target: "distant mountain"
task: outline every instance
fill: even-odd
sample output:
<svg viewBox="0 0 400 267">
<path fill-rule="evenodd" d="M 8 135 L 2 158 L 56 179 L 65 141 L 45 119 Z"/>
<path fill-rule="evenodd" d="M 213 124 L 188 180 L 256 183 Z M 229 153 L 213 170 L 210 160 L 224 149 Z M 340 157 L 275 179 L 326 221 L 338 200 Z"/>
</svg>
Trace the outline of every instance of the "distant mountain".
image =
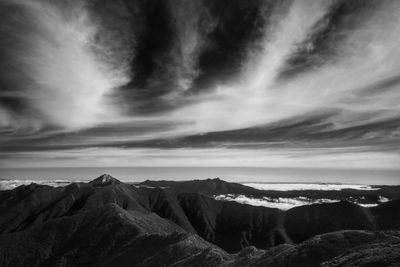
<svg viewBox="0 0 400 267">
<path fill-rule="evenodd" d="M 122 183 L 117 179 L 108 174 L 104 174 L 99 177 L 95 179 L 88 183 L 91 184 L 93 186 L 106 186 L 112 184 L 116 185 Z"/>
<path fill-rule="evenodd" d="M 217 194 L 262 194 L 260 190 L 216 179 L 179 182 L 167 181 L 156 182 L 146 181 L 140 184 L 125 184 L 109 175 L 103 175 L 88 183 L 76 183 L 63 187 L 55 187 L 33 184 L 6 191 L 0 191 L 0 266 L 159 266 L 161 262 L 167 266 L 315 266 L 326 261 L 325 266 L 334 266 L 338 262 L 344 262 L 344 258 L 332 259 L 345 253 L 350 260 L 360 255 L 364 255 L 369 247 L 374 251 L 387 251 L 387 246 L 393 247 L 394 257 L 384 258 L 376 256 L 373 261 L 389 261 L 400 253 L 398 245 L 400 241 L 400 200 L 393 200 L 372 208 L 366 208 L 347 202 L 307 205 L 284 211 L 277 209 L 240 204 L 235 202 L 214 200 L 211 196 Z"/>
<path fill-rule="evenodd" d="M 260 198 L 264 197 L 273 198 L 297 198 L 306 197 L 310 199 L 325 199 L 355 201 L 364 204 L 378 203 L 381 198 L 390 199 L 395 199 L 400 198 L 400 186 L 389 186 L 383 185 L 377 186 L 373 186 L 373 190 L 363 190 L 348 188 L 344 188 L 341 190 L 295 190 L 293 189 L 284 191 L 280 190 L 260 190 L 252 187 L 237 183 L 230 183 L 217 178 L 213 179 L 182 181 L 153 181 L 147 180 L 139 184 L 155 187 L 162 187 L 170 191 L 179 193 L 186 192 L 201 193 L 210 196 L 230 194 L 239 195 L 251 196 L 255 198 Z"/>
<path fill-rule="evenodd" d="M 225 194 L 248 194 L 252 195 L 259 196 L 263 195 L 263 191 L 237 183 L 232 183 L 224 181 L 218 178 L 213 179 L 200 180 L 180 181 L 155 181 L 147 180 L 139 184 L 152 187 L 161 187 L 166 189 L 169 191 L 177 193 L 201 193 L 206 195 Z"/>
</svg>

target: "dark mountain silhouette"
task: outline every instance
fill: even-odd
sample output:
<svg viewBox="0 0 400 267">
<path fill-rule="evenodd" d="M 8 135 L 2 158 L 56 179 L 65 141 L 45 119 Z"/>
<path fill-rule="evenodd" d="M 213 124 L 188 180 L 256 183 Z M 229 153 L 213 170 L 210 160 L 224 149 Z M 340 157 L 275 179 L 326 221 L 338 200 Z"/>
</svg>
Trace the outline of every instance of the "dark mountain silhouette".
<svg viewBox="0 0 400 267">
<path fill-rule="evenodd" d="M 274 267 L 283 266 L 293 267 L 302 266 L 390 266 L 396 266 L 398 262 L 400 250 L 399 244 L 400 240 L 399 232 L 371 232 L 367 231 L 347 230 L 318 235 L 306 241 L 296 245 L 281 245 L 260 253 L 257 249 L 249 250 L 247 254 L 242 251 L 241 255 L 233 260 L 234 264 L 231 266 L 270 266 Z M 378 254 L 381 252 L 390 252 L 390 254 Z M 356 258 L 358 256 L 363 256 L 362 260 Z"/>
<path fill-rule="evenodd" d="M 393 200 L 372 208 L 366 208 L 345 201 L 334 203 L 309 205 L 293 208 L 287 211 L 276 209 L 215 200 L 211 195 L 222 194 L 262 194 L 261 190 L 216 179 L 176 182 L 163 181 L 159 182 L 146 181 L 140 184 L 123 183 L 108 175 L 103 175 L 88 183 L 76 183 L 63 187 L 54 187 L 33 184 L 6 191 L 0 191 L 0 266 L 160 266 L 160 261 L 167 266 L 316 266 L 324 262 L 325 266 L 334 266 L 347 260 L 354 262 L 357 256 L 364 255 L 369 251 L 390 253 L 393 257 L 374 257 L 373 262 L 387 262 L 399 255 L 400 200 Z M 339 255 L 347 255 L 345 260 Z M 393 248 L 389 252 L 387 246 Z"/>
<path fill-rule="evenodd" d="M 369 209 L 360 206 L 352 203 L 342 201 L 342 202 L 323 204 L 316 204 L 297 207 L 291 209 L 286 212 L 286 217 L 284 225 L 288 234 L 295 242 L 299 242 L 318 234 L 330 232 L 345 229 L 359 229 L 372 230 L 376 229 L 375 219 Z"/>
<path fill-rule="evenodd" d="M 245 205 L 233 202 L 221 201 L 217 201 L 204 195 L 191 193 L 184 193 L 179 195 L 179 200 L 184 211 L 199 235 L 230 252 L 236 252 L 245 247 L 253 244 L 259 248 L 266 248 L 286 242 L 291 243 L 291 239 L 286 236 L 284 229 L 282 229 L 282 222 L 284 218 L 284 212 L 280 210 L 268 208 Z"/>
<path fill-rule="evenodd" d="M 374 190 L 359 190 L 350 188 L 339 190 L 294 190 L 286 191 L 264 190 L 260 190 L 237 183 L 229 183 L 218 178 L 213 179 L 182 181 L 153 181 L 147 180 L 139 184 L 155 187 L 162 187 L 167 190 L 179 193 L 186 193 L 190 192 L 195 193 L 201 193 L 210 196 L 222 194 L 240 194 L 257 198 L 262 197 L 279 198 L 277 197 L 287 198 L 306 197 L 312 199 L 320 199 L 325 198 L 339 200 L 356 200 L 360 203 L 376 203 L 382 197 L 389 199 L 395 199 L 400 198 L 400 186 L 375 186 Z"/>
<path fill-rule="evenodd" d="M 398 229 L 400 225 L 400 199 L 390 201 L 386 203 L 382 203 L 382 204 L 376 207 L 371 208 L 371 212 L 374 214 L 376 221 L 377 227 L 380 229 Z"/>
<path fill-rule="evenodd" d="M 160 187 L 164 188 L 169 191 L 177 193 L 201 193 L 206 195 L 225 194 L 237 194 L 256 195 L 254 196 L 262 195 L 263 191 L 259 190 L 237 183 L 229 183 L 218 178 L 213 179 L 200 180 L 180 181 L 153 181 L 147 180 L 139 184 L 154 187 Z"/>
</svg>

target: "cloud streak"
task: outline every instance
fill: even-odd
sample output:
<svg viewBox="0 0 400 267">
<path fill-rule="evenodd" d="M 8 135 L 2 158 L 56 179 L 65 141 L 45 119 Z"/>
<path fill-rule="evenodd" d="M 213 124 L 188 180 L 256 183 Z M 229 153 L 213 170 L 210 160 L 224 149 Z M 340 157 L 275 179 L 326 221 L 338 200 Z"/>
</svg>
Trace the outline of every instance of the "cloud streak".
<svg viewBox="0 0 400 267">
<path fill-rule="evenodd" d="M 9 8 L 10 14 L 3 19 L 11 29 L 3 28 L 2 37 L 9 42 L 8 46 L 2 45 L 2 52 L 8 52 L 12 53 L 4 56 L 9 60 L 5 64 L 8 71 L 2 74 L 2 80 L 8 80 L 13 79 L 11 85 L 0 96 L 12 98 L 27 104 L 35 114 L 23 114 L 22 123 L 31 117 L 35 125 L 43 127 L 47 124 L 73 129 L 85 128 L 102 122 L 115 116 L 115 110 L 104 98 L 113 88 L 126 82 L 122 65 L 120 70 L 112 68 L 102 59 L 102 55 L 94 54 L 95 37 L 99 29 L 92 21 L 83 2 L 60 2 L 56 4 L 48 1 L 7 1 L 3 0 L 1 4 L 5 11 Z M 15 121 L 3 115 L 3 124 L 18 123 L 19 118 Z M 17 48 L 10 47 L 14 43 Z"/>
<path fill-rule="evenodd" d="M 337 128 L 371 122 L 375 119 L 392 118 L 399 114 L 399 91 L 395 90 L 377 95 L 361 94 L 373 84 L 379 85 L 380 81 L 394 77 L 398 74 L 398 30 L 398 19 L 393 16 L 399 12 L 399 5 L 393 1 L 385 2 L 369 19 L 367 24 L 361 18 L 367 14 L 352 14 L 361 17 L 359 25 L 348 34 L 343 28 L 344 40 L 338 46 L 338 53 L 333 61 L 305 74 L 282 81 L 275 79 L 295 48 L 310 35 L 312 31 L 329 11 L 329 1 L 313 1 L 312 5 L 297 0 L 289 9 L 275 29 L 279 34 L 266 37 L 261 52 L 255 51 L 254 59 L 250 61 L 250 70 L 246 70 L 243 79 L 232 85 L 219 86 L 211 93 L 191 106 L 184 108 L 184 112 L 178 111 L 174 115 L 181 120 L 187 119 L 186 115 L 193 119 L 190 129 L 197 128 L 199 132 L 241 128 L 259 124 L 265 124 L 303 114 L 337 111 L 342 112 L 342 116 L 330 117 Z"/>
</svg>

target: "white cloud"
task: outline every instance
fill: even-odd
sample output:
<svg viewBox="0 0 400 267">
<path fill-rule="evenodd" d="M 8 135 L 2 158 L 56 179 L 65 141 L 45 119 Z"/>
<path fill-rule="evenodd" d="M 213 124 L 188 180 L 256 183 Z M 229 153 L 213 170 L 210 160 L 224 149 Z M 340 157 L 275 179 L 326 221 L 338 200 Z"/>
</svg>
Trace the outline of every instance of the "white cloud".
<svg viewBox="0 0 400 267">
<path fill-rule="evenodd" d="M 21 29 L 17 29 L 12 33 L 19 36 L 19 46 L 27 46 L 25 50 L 15 50 L 16 63 L 14 67 L 18 69 L 29 82 L 24 89 L 23 97 L 36 109 L 41 113 L 40 118 L 43 122 L 64 127 L 71 130 L 89 127 L 111 119 L 118 115 L 116 109 L 106 103 L 104 96 L 110 93 L 112 89 L 127 81 L 124 63 L 117 69 L 113 66 L 107 65 L 106 61 L 101 59 L 101 55 L 93 54 L 93 48 L 97 45 L 94 38 L 99 28 L 92 22 L 83 2 L 57 3 L 52 3 L 48 1 L 26 1 L 21 0 L 11 2 L 27 12 L 28 27 L 27 34 L 17 32 Z M 98 54 L 103 49 L 105 54 L 107 47 L 101 48 L 95 47 Z"/>
<path fill-rule="evenodd" d="M 241 204 L 245 204 L 255 206 L 261 206 L 271 208 L 277 208 L 283 210 L 288 210 L 295 207 L 306 205 L 316 204 L 331 203 L 339 202 L 341 200 L 320 198 L 321 199 L 313 199 L 305 197 L 287 198 L 280 197 L 276 198 L 262 197 L 264 198 L 256 198 L 250 197 L 243 195 L 239 195 L 227 194 L 225 195 L 217 195 L 213 197 L 217 200 L 224 201 L 234 201 Z M 390 200 L 386 199 L 382 200 L 381 195 L 378 203 L 360 203 L 357 201 L 350 201 L 356 204 L 365 207 L 373 207 L 377 206 L 381 203 L 385 202 Z M 319 184 L 314 184 L 317 186 Z"/>
<path fill-rule="evenodd" d="M 386 1 L 381 8 L 373 11 L 367 21 L 344 33 L 344 41 L 338 45 L 338 54 L 332 62 L 295 78 L 289 82 L 277 82 L 275 78 L 279 74 L 287 59 L 312 32 L 316 23 L 329 12 L 333 1 L 298 0 L 292 3 L 287 12 L 279 10 L 273 14 L 261 43 L 249 46 L 249 56 L 244 65 L 242 74 L 228 84 L 218 85 L 206 94 L 194 96 L 190 105 L 179 108 L 174 112 L 161 116 L 162 120 L 174 121 L 178 126 L 167 136 L 179 136 L 187 134 L 234 129 L 269 123 L 322 110 L 342 110 L 342 115 L 331 118 L 336 128 L 398 115 L 400 108 L 400 95 L 398 90 L 387 91 L 373 96 L 358 96 L 365 88 L 384 79 L 399 75 L 400 54 L 399 49 L 400 19 L 397 15 L 400 9 L 398 1 Z M 121 62 L 121 67 L 111 66 L 94 55 L 91 49 L 96 45 L 93 39 L 100 26 L 95 25 L 86 11 L 85 6 L 79 3 L 69 4 L 68 12 L 46 1 L 28 1 L 18 0 L 18 4 L 27 8 L 37 20 L 37 29 L 24 38 L 33 48 L 18 56 L 28 69 L 27 74 L 31 79 L 36 89 L 26 95 L 43 114 L 43 119 L 71 129 L 85 128 L 111 121 L 135 120 L 141 116 L 125 117 L 118 112 L 118 107 L 110 105 L 104 96 L 112 92 L 114 88 L 126 82 L 126 62 Z M 197 74 L 197 59 L 205 44 L 207 31 L 215 26 L 210 15 L 203 7 L 178 1 L 171 8 L 177 21 L 177 40 L 174 58 L 178 61 L 177 77 L 186 89 Z M 96 52 L 104 50 L 105 54 L 111 55 L 106 47 L 96 47 Z M 11 121 L 2 115 L 0 123 L 5 124 Z M 191 16 L 192 12 L 184 13 L 186 9 L 198 11 Z M 362 122 L 358 119 L 367 113 Z M 210 21 L 205 26 L 203 20 Z M 187 20 L 186 24 L 179 22 Z"/>
<path fill-rule="evenodd" d="M 178 85 L 178 90 L 172 92 L 172 96 L 177 93 L 183 90 L 184 91 L 190 88 L 194 79 L 199 75 L 200 71 L 198 68 L 198 60 L 201 53 L 207 44 L 207 36 L 215 26 L 216 22 L 205 5 L 200 1 L 193 1 L 175 0 L 169 2 L 171 11 L 174 18 L 174 24 L 176 28 L 176 43 L 171 51 L 171 55 L 176 65 L 173 70 L 176 76 Z"/>
<path fill-rule="evenodd" d="M 258 189 L 263 190 L 287 191 L 294 190 L 324 190 L 322 191 L 331 190 L 341 190 L 345 189 L 368 190 L 378 190 L 378 187 L 372 187 L 368 185 L 354 184 L 316 184 L 310 184 L 294 183 L 296 184 L 288 183 L 281 183 L 283 184 L 275 183 L 244 183 L 244 185 Z"/>
<path fill-rule="evenodd" d="M 400 41 L 398 37 L 400 33 L 400 3 L 396 1 L 388 1 L 369 15 L 366 23 L 360 22 L 355 29 L 343 32 L 343 40 L 337 47 L 337 55 L 323 66 L 311 70 L 288 81 L 278 81 L 274 78 L 280 71 L 289 54 L 293 52 L 301 41 L 305 40 L 312 32 L 312 27 L 329 9 L 331 1 L 295 1 L 288 13 L 269 29 L 261 50 L 253 50 L 241 77 L 225 85 L 218 85 L 209 95 L 204 95 L 192 105 L 183 108 L 172 114 L 173 119 L 188 122 L 189 126 L 182 128 L 181 132 L 188 131 L 196 132 L 229 130 L 274 122 L 284 119 L 307 114 L 311 112 L 342 111 L 341 116 L 336 116 L 331 119 L 336 128 L 346 127 L 392 117 L 400 114 L 400 90 L 387 90 L 375 95 L 361 94 L 372 85 L 389 78 L 398 76 L 400 64 Z"/>
<path fill-rule="evenodd" d="M 260 198 L 256 198 L 248 197 L 244 195 L 233 195 L 229 194 L 227 195 L 220 195 L 213 197 L 217 200 L 228 201 L 233 201 L 237 202 L 241 204 L 246 204 L 254 206 L 261 206 L 271 208 L 277 208 L 283 210 L 287 210 L 296 207 L 305 205 L 327 203 L 332 203 L 337 202 L 340 200 L 326 199 L 310 199 L 306 197 L 290 198 L 281 198 L 283 197 L 275 198 L 270 198 L 266 197 Z"/>
<path fill-rule="evenodd" d="M 5 190 L 11 190 L 22 185 L 29 185 L 33 183 L 41 185 L 46 185 L 55 187 L 59 187 L 66 186 L 72 183 L 77 182 L 81 182 L 83 181 L 75 180 L 34 180 L 36 179 L 30 180 L 20 180 L 15 179 L 11 180 L 0 180 L 0 191 Z"/>
</svg>

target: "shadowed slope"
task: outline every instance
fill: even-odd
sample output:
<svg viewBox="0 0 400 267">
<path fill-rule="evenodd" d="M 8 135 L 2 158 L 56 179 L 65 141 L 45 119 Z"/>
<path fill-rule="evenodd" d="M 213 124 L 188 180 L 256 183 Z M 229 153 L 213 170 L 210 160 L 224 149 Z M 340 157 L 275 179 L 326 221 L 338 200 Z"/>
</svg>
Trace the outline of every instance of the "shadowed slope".
<svg viewBox="0 0 400 267">
<path fill-rule="evenodd" d="M 284 212 L 280 210 L 276 209 L 239 204 L 234 202 L 222 201 L 218 201 L 200 194 L 179 194 L 179 200 L 190 221 L 200 235 L 206 239 L 220 246 L 230 252 L 236 252 L 249 245 L 254 245 L 260 248 L 264 248 L 283 243 L 291 243 L 291 239 L 287 237 L 282 225 L 284 217 Z"/>
<path fill-rule="evenodd" d="M 286 212 L 286 219 L 284 225 L 289 236 L 296 242 L 301 242 L 315 235 L 340 230 L 356 229 L 371 230 L 376 229 L 375 223 L 375 219 L 369 209 L 347 202 L 336 202 L 338 203 L 319 204 L 307 205 L 294 208 L 291 209 Z"/>
<path fill-rule="evenodd" d="M 136 211 L 126 211 L 114 204 L 108 204 L 100 208 L 72 216 L 52 220 L 24 231 L 0 236 L 0 266 L 7 266 L 136 266 L 158 266 L 157 262 L 161 261 L 170 264 L 177 262 L 194 254 L 212 250 L 220 257 L 209 259 L 216 262 L 229 257 L 224 251 L 185 231 L 176 225 L 165 220 L 154 214 L 147 215 Z"/>
<path fill-rule="evenodd" d="M 343 266 L 388 266 L 391 264 L 397 264 L 400 251 L 398 245 L 400 241 L 399 236 L 399 232 L 380 232 L 358 231 L 339 231 L 316 236 L 308 240 L 297 245 L 283 245 L 272 248 L 266 251 L 248 250 L 247 253 L 241 253 L 235 260 L 226 262 L 223 266 L 264 266 L 279 267 L 283 266 L 287 267 L 308 266 L 306 267 L 320 266 L 323 262 L 328 262 L 333 258 L 337 257 L 334 262 L 345 262 L 347 251 L 352 251 L 360 255 L 367 248 L 371 248 L 369 256 L 364 255 L 365 259 L 357 261 L 355 256 L 353 259 L 352 264 Z M 373 258 L 386 258 L 386 264 L 379 265 L 367 265 L 368 257 Z M 385 252 L 385 247 L 389 247 L 386 250 L 391 250 L 392 254 L 388 255 L 379 255 L 378 252 Z M 327 263 L 322 266 L 342 266 L 341 264 L 333 265 Z M 371 261 L 371 263 L 378 263 L 378 261 Z"/>
</svg>

